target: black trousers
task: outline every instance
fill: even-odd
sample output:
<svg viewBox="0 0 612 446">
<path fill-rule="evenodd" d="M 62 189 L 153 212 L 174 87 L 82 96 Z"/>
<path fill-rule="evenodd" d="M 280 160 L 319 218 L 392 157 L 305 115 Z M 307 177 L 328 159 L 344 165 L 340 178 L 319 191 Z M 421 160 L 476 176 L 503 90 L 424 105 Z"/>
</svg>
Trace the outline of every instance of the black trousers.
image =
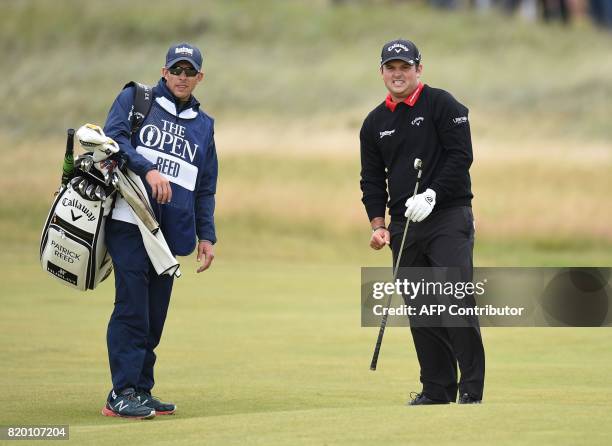
<svg viewBox="0 0 612 446">
<path fill-rule="evenodd" d="M 420 380 L 423 386 L 422 392 L 429 398 L 442 401 L 456 401 L 458 390 L 460 394 L 466 393 L 478 399 L 482 399 L 484 385 L 485 357 L 478 319 L 476 317 L 468 327 L 410 327 L 420 367 Z M 408 231 L 399 267 L 459 267 L 461 281 L 472 281 L 473 270 L 474 221 L 471 207 L 454 207 L 435 211 L 421 223 L 411 222 Z M 395 220 L 390 223 L 391 243 L 394 266 L 399 252 L 405 222 Z M 457 364 L 461 373 L 458 381 Z"/>
</svg>

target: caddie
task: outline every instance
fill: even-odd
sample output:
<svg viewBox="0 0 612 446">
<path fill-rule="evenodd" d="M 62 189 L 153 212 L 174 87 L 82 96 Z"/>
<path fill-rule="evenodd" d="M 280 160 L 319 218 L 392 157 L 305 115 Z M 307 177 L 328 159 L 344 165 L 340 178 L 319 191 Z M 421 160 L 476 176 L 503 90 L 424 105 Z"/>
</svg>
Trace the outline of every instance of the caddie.
<svg viewBox="0 0 612 446">
<path fill-rule="evenodd" d="M 131 134 L 131 115 L 134 111 L 134 87 L 129 87 L 120 92 L 110 109 L 104 129 L 105 134 L 117 142 L 129 168 L 143 180 L 158 223 L 173 255 L 185 256 L 197 249 L 198 273 L 208 269 L 214 257 L 215 232 L 214 215 L 218 165 L 214 138 L 213 119 L 201 110 L 200 105 L 192 93 L 204 77 L 202 52 L 187 42 L 169 47 L 159 82 L 152 89 L 152 105 L 138 132 Z M 157 415 L 175 413 L 175 404 L 162 402 L 151 395 L 154 384 L 155 349 L 160 341 L 169 305 L 173 282 L 173 275 L 158 275 L 151 264 L 133 214 L 124 199 L 118 198 L 106 228 L 106 243 L 114 264 L 115 284 L 115 301 L 107 332 L 108 353 L 113 386 L 102 411 L 103 415 L 136 418 L 151 418 Z"/>
<path fill-rule="evenodd" d="M 399 39 L 386 43 L 381 50 L 380 72 L 388 94 L 383 102 L 370 112 L 364 121 L 360 132 L 361 154 L 361 182 L 362 198 L 372 229 L 370 245 L 376 251 L 390 244 L 395 265 L 399 253 L 403 231 L 407 221 L 411 222 L 401 256 L 400 267 L 459 267 L 463 281 L 472 281 L 474 232 L 474 223 L 471 205 L 472 196 L 469 169 L 473 161 L 468 109 L 447 92 L 421 83 L 422 70 L 421 54 L 413 42 Z M 447 404 L 456 400 L 459 391 L 459 403 L 480 403 L 483 396 L 485 357 L 478 321 L 476 317 L 469 327 L 410 326 L 420 367 L 421 390 L 409 405 Z M 423 168 L 419 191 L 412 197 L 418 174 L 412 166 L 416 157 L 422 160 Z M 391 220 L 388 228 L 385 221 L 386 206 Z M 473 295 L 465 298 L 473 306 Z M 462 373 L 458 381 L 457 363 Z"/>
</svg>

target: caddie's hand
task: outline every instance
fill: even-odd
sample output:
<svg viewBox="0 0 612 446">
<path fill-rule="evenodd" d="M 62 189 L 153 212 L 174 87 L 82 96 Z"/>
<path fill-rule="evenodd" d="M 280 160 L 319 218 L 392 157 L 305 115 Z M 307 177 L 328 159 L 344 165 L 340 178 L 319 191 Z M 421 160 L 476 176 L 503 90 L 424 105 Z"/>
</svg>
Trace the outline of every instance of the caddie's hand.
<svg viewBox="0 0 612 446">
<path fill-rule="evenodd" d="M 426 191 L 413 197 L 409 198 L 406 202 L 406 208 L 405 216 L 409 221 L 420 222 L 427 218 L 432 211 L 436 202 L 436 192 L 431 189 L 427 189 Z"/>
<path fill-rule="evenodd" d="M 197 273 L 200 273 L 204 271 L 209 268 L 214 258 L 214 248 L 213 244 L 209 241 L 199 241 L 197 249 L 197 261 L 203 264 L 197 269 Z"/>
<path fill-rule="evenodd" d="M 152 196 L 158 203 L 163 204 L 171 202 L 172 192 L 170 183 L 158 170 L 154 169 L 146 173 L 145 178 L 152 190 Z"/>
<path fill-rule="evenodd" d="M 375 250 L 380 250 L 385 246 L 390 244 L 390 235 L 389 231 L 385 228 L 378 228 L 377 230 L 373 231 L 370 242 L 370 247 Z"/>
</svg>

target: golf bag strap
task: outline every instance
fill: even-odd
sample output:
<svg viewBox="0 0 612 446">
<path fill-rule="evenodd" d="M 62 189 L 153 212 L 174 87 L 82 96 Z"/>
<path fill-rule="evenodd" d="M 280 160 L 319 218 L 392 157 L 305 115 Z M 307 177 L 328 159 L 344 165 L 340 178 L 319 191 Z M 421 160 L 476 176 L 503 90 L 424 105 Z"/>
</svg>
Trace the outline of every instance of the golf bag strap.
<svg viewBox="0 0 612 446">
<path fill-rule="evenodd" d="M 134 101 L 131 113 L 131 134 L 137 133 L 140 129 L 144 121 L 150 110 L 152 103 L 152 94 L 151 87 L 134 81 L 131 81 L 124 86 L 124 88 L 135 87 Z"/>
</svg>

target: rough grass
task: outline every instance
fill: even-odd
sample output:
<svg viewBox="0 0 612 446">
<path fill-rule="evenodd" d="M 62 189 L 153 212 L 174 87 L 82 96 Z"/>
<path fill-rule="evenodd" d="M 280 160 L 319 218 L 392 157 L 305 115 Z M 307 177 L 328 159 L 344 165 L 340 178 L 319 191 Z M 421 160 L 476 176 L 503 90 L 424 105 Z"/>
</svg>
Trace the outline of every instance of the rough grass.
<svg viewBox="0 0 612 446">
<path fill-rule="evenodd" d="M 427 8 L 423 2 L 364 1 L 341 7 L 332 7 L 328 1 L 244 1 L 184 0 L 171 5 L 161 0 L 109 1 L 101 2 L 22 0 L 0 3 L 0 48 L 12 67 L 5 74 L 0 94 L 19 106 L 0 121 L 0 132 L 19 138 L 34 135 L 54 135 L 83 119 L 101 122 L 119 88 L 131 79 L 151 83 L 156 82 L 166 49 L 171 41 L 190 40 L 204 48 L 207 79 L 199 94 L 208 111 L 222 122 L 250 122 L 281 127 L 298 120 L 312 131 L 325 123 L 335 127 L 356 129 L 365 115 L 384 95 L 377 71 L 381 43 L 401 35 L 417 41 L 424 56 L 425 81 L 450 90 L 471 108 L 476 135 L 509 139 L 520 145 L 528 138 L 582 141 L 586 139 L 609 140 L 612 131 L 609 125 L 612 66 L 610 36 L 580 23 L 572 27 L 538 26 L 492 14 L 440 14 Z"/>
<path fill-rule="evenodd" d="M 224 131 L 219 131 L 220 165 L 217 214 L 219 238 L 218 252 L 228 260 L 255 259 L 366 264 L 388 261 L 387 257 L 368 250 L 368 223 L 360 200 L 358 155 L 351 136 L 345 134 L 345 141 L 327 151 L 309 152 L 293 149 L 293 140 L 276 140 L 264 154 L 258 150 L 251 152 L 231 147 L 232 137 L 227 137 L 228 149 L 226 154 Z M 611 208 L 606 205 L 612 192 L 609 176 L 612 160 L 610 153 L 595 146 L 584 146 L 580 155 L 563 148 L 541 145 L 538 149 L 517 151 L 507 146 L 483 144 L 476 144 L 476 161 L 472 169 L 477 234 L 476 259 L 478 265 L 609 265 L 612 258 Z M 6 160 L 6 175 L 0 178 L 0 239 L 4 245 L 18 249 L 27 244 L 34 252 L 40 230 L 61 172 L 61 141 L 55 140 L 50 143 L 16 146 L 15 156 Z"/>
</svg>

